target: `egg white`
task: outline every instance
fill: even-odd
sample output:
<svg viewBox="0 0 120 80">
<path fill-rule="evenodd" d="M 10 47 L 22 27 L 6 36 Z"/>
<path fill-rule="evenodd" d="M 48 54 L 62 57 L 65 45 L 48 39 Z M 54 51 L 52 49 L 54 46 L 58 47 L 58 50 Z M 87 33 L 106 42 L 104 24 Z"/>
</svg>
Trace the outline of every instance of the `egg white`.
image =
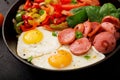
<svg viewBox="0 0 120 80">
<path fill-rule="evenodd" d="M 24 59 L 27 59 L 32 56 L 33 57 L 35 57 L 42 56 L 42 55 L 51 53 L 51 51 L 53 51 L 60 47 L 61 44 L 59 42 L 57 37 L 53 36 L 52 37 L 52 32 L 50 31 L 45 30 L 43 27 L 38 27 L 37 29 L 42 32 L 43 36 L 43 37 L 42 41 L 39 42 L 35 44 L 28 44 L 24 43 L 23 39 L 22 39 L 24 34 L 27 32 L 22 32 L 18 39 L 17 47 L 17 51 L 18 55 L 19 56 Z"/>
<path fill-rule="evenodd" d="M 96 49 L 92 46 L 90 50 L 84 55 L 80 56 L 73 55 L 69 49 L 69 46 L 63 46 L 65 45 L 61 46 L 58 50 L 62 50 L 60 49 L 68 51 L 72 56 L 72 60 L 71 64 L 66 67 L 60 69 L 53 67 L 48 63 L 48 59 L 51 55 L 56 54 L 57 51 L 55 51 L 55 52 L 51 54 L 47 54 L 36 58 L 33 58 L 31 62 L 32 64 L 37 66 L 43 68 L 54 70 L 64 70 L 75 69 L 84 67 L 90 65 L 99 61 L 105 58 L 105 57 L 106 56 L 101 53 L 95 50 Z M 90 58 L 89 59 L 85 59 L 87 58 L 83 57 L 87 55 L 88 56 L 89 54 Z"/>
</svg>

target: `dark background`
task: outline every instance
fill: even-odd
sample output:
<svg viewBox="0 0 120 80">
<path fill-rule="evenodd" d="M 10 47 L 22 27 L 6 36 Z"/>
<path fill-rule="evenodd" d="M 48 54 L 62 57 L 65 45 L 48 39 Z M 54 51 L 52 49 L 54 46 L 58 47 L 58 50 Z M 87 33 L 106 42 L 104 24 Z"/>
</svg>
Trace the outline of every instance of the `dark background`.
<svg viewBox="0 0 120 80">
<path fill-rule="evenodd" d="M 0 80 L 39 80 L 43 78 L 44 80 L 46 79 L 50 79 L 50 80 L 54 79 L 59 80 L 63 79 L 66 80 L 70 79 L 77 80 L 75 79 L 83 80 L 90 79 L 88 80 L 108 79 L 113 78 L 114 80 L 116 79 L 120 80 L 120 51 L 118 51 L 111 57 L 107 60 L 97 65 L 87 68 L 86 68 L 82 70 L 73 71 L 65 72 L 53 72 L 41 70 L 35 69 L 17 60 L 9 51 L 4 43 L 2 36 L 2 29 L 0 29 Z M 17 0 L 0 0 L 0 12 L 4 14 L 5 17 L 7 11 L 14 2 L 19 1 Z M 116 2 L 118 1 L 117 0 L 113 0 L 112 2 L 118 4 L 117 8 L 120 4 Z M 109 2 L 109 0 L 102 0 L 105 2 Z"/>
</svg>

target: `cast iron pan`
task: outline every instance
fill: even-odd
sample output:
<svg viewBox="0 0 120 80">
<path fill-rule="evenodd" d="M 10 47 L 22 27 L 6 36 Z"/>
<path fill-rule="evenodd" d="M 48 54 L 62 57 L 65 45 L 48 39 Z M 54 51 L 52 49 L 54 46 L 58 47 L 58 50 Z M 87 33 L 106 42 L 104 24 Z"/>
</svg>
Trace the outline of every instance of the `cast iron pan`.
<svg viewBox="0 0 120 80">
<path fill-rule="evenodd" d="M 15 16 L 16 15 L 16 11 L 17 11 L 19 6 L 25 2 L 25 0 L 18 0 L 20 1 L 16 1 L 11 7 L 8 11 L 5 17 L 2 29 L 2 35 L 5 43 L 7 47 L 11 54 L 13 54 L 14 57 L 20 61 L 26 64 L 27 65 L 28 65 L 34 68 L 42 70 L 46 70 L 49 71 L 49 69 L 46 69 L 35 66 L 22 59 L 16 54 L 17 52 L 16 53 L 16 48 L 17 44 L 16 46 L 17 42 L 16 33 L 14 29 L 13 30 L 13 25 L 12 20 Z M 97 64 L 98 64 L 106 60 L 107 59 L 108 59 L 113 56 L 116 52 L 117 51 L 120 49 L 120 43 L 117 43 L 116 49 L 112 52 L 110 54 L 106 55 L 106 58 L 92 65 L 81 68 L 78 70 L 83 69 L 94 66 Z M 120 1 L 118 0 L 100 0 L 101 5 L 105 3 L 110 2 L 114 4 L 117 8 L 120 7 Z M 77 70 L 79 69 L 75 69 L 73 70 Z M 118 42 L 120 42 L 119 40 Z M 53 69 L 52 71 L 54 71 Z M 67 71 L 66 69 L 65 71 Z"/>
</svg>

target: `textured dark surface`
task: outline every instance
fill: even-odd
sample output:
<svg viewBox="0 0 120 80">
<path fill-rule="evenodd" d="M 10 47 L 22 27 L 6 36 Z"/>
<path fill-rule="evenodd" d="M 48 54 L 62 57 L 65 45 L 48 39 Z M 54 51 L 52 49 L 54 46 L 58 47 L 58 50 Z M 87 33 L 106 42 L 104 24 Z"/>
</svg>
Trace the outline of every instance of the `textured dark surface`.
<svg viewBox="0 0 120 80">
<path fill-rule="evenodd" d="M 119 74 L 120 76 L 120 51 L 118 51 L 110 58 L 104 62 L 103 62 L 98 65 L 91 67 L 87 68 L 87 69 L 75 71 L 69 72 L 51 72 L 35 69 L 32 68 L 24 64 L 19 61 L 10 53 L 5 45 L 3 40 L 2 37 L 2 31 L 0 28 L 0 80 L 41 80 L 39 79 L 43 80 L 40 78 L 46 79 L 50 79 L 48 80 L 54 79 L 58 80 L 62 79 L 66 80 L 71 79 L 75 80 L 79 79 L 80 80 L 85 80 L 87 79 L 92 80 L 103 79 L 107 78 L 105 79 L 113 78 L 120 79 Z M 7 0 L 9 2 L 5 2 L 6 0 L 0 0 L 0 12 L 2 12 L 5 16 L 8 9 L 9 9 L 12 4 L 16 1 L 19 1 L 17 0 Z M 115 0 L 113 0 L 114 3 Z M 107 1 L 109 0 L 105 0 Z"/>
</svg>

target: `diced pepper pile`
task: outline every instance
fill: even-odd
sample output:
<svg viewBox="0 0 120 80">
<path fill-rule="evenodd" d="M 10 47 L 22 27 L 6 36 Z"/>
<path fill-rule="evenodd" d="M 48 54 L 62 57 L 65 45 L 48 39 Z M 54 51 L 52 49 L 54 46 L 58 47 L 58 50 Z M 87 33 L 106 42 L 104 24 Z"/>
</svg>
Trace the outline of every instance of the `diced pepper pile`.
<svg viewBox="0 0 120 80">
<path fill-rule="evenodd" d="M 99 6 L 100 5 L 98 0 L 89 0 L 89 3 L 88 0 L 26 0 L 25 4 L 24 4 L 20 6 L 18 11 L 17 12 L 16 16 L 13 22 L 14 22 L 14 27 L 17 33 L 19 34 L 24 31 L 26 31 L 36 28 L 38 26 L 42 26 L 49 30 L 58 29 L 63 29 L 68 27 L 68 21 L 67 23 L 66 18 L 73 15 L 70 11 L 71 9 L 80 7 L 84 6 L 93 5 Z"/>
</svg>

